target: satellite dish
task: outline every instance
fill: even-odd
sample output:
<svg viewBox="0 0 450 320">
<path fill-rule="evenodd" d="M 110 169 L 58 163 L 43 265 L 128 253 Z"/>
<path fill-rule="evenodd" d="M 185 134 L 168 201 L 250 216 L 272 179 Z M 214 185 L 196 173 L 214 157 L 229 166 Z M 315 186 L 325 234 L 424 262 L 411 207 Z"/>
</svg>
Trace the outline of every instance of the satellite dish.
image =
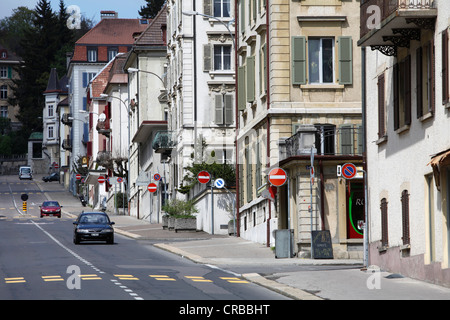
<svg viewBox="0 0 450 320">
<path fill-rule="evenodd" d="M 106 120 L 106 115 L 103 113 L 102 112 L 99 116 L 99 118 L 98 118 L 100 122 L 105 122 Z"/>
</svg>

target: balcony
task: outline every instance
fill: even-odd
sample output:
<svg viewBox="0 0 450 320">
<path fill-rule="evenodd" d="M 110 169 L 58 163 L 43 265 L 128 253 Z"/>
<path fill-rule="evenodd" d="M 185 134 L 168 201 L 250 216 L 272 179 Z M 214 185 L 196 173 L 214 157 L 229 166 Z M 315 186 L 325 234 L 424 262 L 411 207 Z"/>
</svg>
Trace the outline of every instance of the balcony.
<svg viewBox="0 0 450 320">
<path fill-rule="evenodd" d="M 342 125 L 337 128 L 333 125 L 305 125 L 300 127 L 296 133 L 288 139 L 280 141 L 280 160 L 298 156 L 310 156 L 312 147 L 315 155 L 332 156 L 362 156 L 363 131 L 361 126 L 347 125 Z"/>
<path fill-rule="evenodd" d="M 64 114 L 63 114 L 61 118 L 61 122 L 65 125 L 72 126 L 73 118 L 71 114 L 70 113 L 66 113 Z"/>
<path fill-rule="evenodd" d="M 169 154 L 170 154 L 175 145 L 172 131 L 157 131 L 155 134 L 153 141 L 152 146 L 156 153 Z"/>
<path fill-rule="evenodd" d="M 72 141 L 69 139 L 63 139 L 62 144 L 62 148 L 69 151 L 72 151 Z"/>
<path fill-rule="evenodd" d="M 357 45 L 366 47 L 370 46 L 374 50 L 378 50 L 384 54 L 390 56 L 396 56 L 398 47 L 404 47 L 409 48 L 411 40 L 416 40 L 420 42 L 421 30 L 434 30 L 437 13 L 434 0 L 361 0 L 360 11 L 360 39 Z"/>
<path fill-rule="evenodd" d="M 99 133 L 104 135 L 107 137 L 109 137 L 111 132 L 110 124 L 109 120 L 100 121 L 100 119 L 97 123 L 96 129 L 98 132 Z"/>
</svg>

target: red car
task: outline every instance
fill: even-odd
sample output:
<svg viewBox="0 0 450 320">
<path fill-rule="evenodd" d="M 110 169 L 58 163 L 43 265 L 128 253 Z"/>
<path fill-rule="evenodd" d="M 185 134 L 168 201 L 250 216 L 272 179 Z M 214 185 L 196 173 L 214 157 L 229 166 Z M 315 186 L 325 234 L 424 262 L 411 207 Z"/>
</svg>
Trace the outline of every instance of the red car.
<svg viewBox="0 0 450 320">
<path fill-rule="evenodd" d="M 52 215 L 56 216 L 59 218 L 61 218 L 61 210 L 62 206 L 57 202 L 59 201 L 44 201 L 42 205 L 40 207 L 40 217 Z"/>
</svg>

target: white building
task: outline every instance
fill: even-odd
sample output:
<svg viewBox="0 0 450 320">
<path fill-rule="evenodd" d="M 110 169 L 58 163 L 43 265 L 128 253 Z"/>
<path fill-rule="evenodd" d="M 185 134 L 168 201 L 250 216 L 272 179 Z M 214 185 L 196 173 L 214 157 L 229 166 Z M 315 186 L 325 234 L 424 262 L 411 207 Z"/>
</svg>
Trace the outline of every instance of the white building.
<svg viewBox="0 0 450 320">
<path fill-rule="evenodd" d="M 449 31 L 450 3 L 446 1 L 391 1 L 391 5 L 372 11 L 367 6 L 376 5 L 376 1 L 368 0 L 361 4 L 361 36 L 358 44 L 366 49 L 364 65 L 366 86 L 365 111 L 367 130 L 367 145 L 369 200 L 369 263 L 388 271 L 439 284 L 450 285 L 450 207 L 448 203 L 450 196 L 450 174 L 448 157 L 450 148 L 449 115 Z"/>
<path fill-rule="evenodd" d="M 167 73 L 169 97 L 169 130 L 172 134 L 173 146 L 170 162 L 170 191 L 173 198 L 182 198 L 187 197 L 196 199 L 200 212 L 197 216 L 198 227 L 208 232 L 224 232 L 222 228 L 230 219 L 225 210 L 215 210 L 214 224 L 210 219 L 210 206 L 205 206 L 203 202 L 210 202 L 210 189 L 205 186 L 196 192 L 196 187 L 188 187 L 184 177 L 190 173 L 185 169 L 195 162 L 201 163 L 201 161 L 231 164 L 235 162 L 234 148 L 235 132 L 235 66 L 233 41 L 235 28 L 232 24 L 234 13 L 234 1 L 188 1 L 176 0 L 168 2 L 167 34 L 168 56 L 169 60 Z"/>
</svg>

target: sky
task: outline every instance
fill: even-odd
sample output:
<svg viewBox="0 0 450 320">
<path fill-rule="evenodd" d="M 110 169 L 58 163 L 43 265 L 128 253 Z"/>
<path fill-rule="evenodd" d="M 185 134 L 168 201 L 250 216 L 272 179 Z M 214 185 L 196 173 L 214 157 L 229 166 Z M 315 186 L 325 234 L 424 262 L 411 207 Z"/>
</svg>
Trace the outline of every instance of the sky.
<svg viewBox="0 0 450 320">
<path fill-rule="evenodd" d="M 65 6 L 76 5 L 81 9 L 81 14 L 97 23 L 100 21 L 100 11 L 105 10 L 118 12 L 119 18 L 139 18 L 138 10 L 147 3 L 145 0 L 64 0 Z M 0 0 L 0 19 L 11 16 L 12 14 L 12 10 L 20 6 L 24 6 L 34 10 L 39 0 Z M 48 0 L 51 4 L 53 11 L 59 11 L 59 0 Z"/>
</svg>

